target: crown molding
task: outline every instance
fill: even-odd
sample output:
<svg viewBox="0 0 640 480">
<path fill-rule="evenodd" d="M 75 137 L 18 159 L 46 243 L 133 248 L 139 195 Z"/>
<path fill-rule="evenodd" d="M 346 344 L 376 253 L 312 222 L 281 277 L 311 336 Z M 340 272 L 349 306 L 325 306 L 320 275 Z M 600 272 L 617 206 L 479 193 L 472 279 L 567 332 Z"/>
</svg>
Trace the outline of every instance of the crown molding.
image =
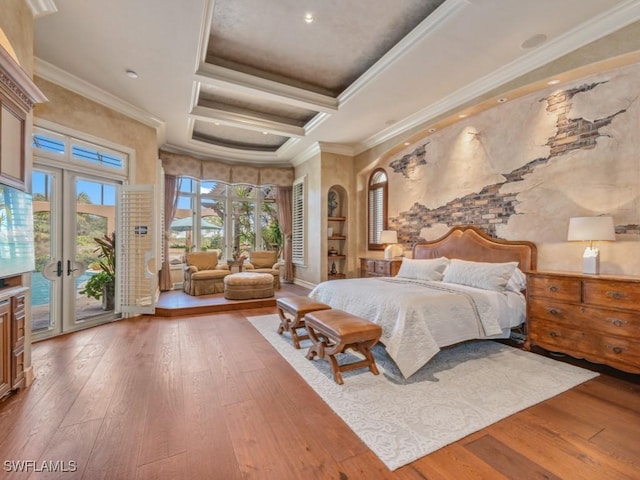
<svg viewBox="0 0 640 480">
<path fill-rule="evenodd" d="M 333 97 L 302 89 L 234 70 L 224 67 L 207 63 L 201 63 L 197 70 L 196 75 L 201 82 L 214 86 L 222 86 L 226 88 L 294 106 L 319 112 L 334 113 L 338 111 L 338 100 Z"/>
<path fill-rule="evenodd" d="M 215 122 L 240 128 L 255 131 L 265 132 L 288 137 L 303 137 L 305 134 L 304 128 L 270 120 L 251 115 L 203 106 L 196 106 L 191 110 L 190 115 L 200 120 L 208 122 Z"/>
<path fill-rule="evenodd" d="M 321 151 L 319 143 L 315 142 L 293 158 L 291 160 L 291 164 L 296 167 L 302 164 L 316 156 L 321 154 Z"/>
<path fill-rule="evenodd" d="M 359 144 L 356 155 L 361 153 L 413 128 L 425 123 L 478 97 L 494 89 L 499 86 L 555 60 L 573 51 L 620 29 L 640 19 L 640 2 L 636 0 L 628 0 L 554 39 L 522 57 L 486 75 L 445 97 L 388 128 L 366 139 Z"/>
<path fill-rule="evenodd" d="M 332 143 L 326 142 L 318 142 L 321 153 L 330 153 L 342 155 L 347 156 L 354 156 L 355 152 L 354 148 L 351 146 L 343 144 Z"/>
<path fill-rule="evenodd" d="M 338 96 L 339 101 L 341 106 L 347 102 L 363 89 L 378 76 L 390 68 L 392 64 L 410 50 L 420 41 L 426 36 L 439 27 L 461 9 L 471 3 L 467 0 L 449 0 L 440 5 L 433 13 L 429 15 L 413 30 L 374 64 L 353 83 Z"/>
<path fill-rule="evenodd" d="M 88 82 L 36 57 L 35 60 L 35 67 L 36 75 L 102 105 L 127 116 L 157 130 L 164 131 L 165 127 L 165 122 L 154 116 L 148 112 L 125 101 L 106 91 L 99 88 Z"/>
<path fill-rule="evenodd" d="M 58 10 L 53 0 L 25 0 L 26 4 L 30 9 L 34 18 L 39 18 L 51 14 L 56 13 Z"/>
</svg>

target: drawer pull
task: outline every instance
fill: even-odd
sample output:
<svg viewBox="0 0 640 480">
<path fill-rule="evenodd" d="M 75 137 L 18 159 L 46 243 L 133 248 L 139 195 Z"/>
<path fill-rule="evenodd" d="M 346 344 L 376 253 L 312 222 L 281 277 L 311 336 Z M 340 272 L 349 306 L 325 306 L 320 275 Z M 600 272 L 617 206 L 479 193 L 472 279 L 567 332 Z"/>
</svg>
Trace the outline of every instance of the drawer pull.
<svg viewBox="0 0 640 480">
<path fill-rule="evenodd" d="M 619 346 L 616 346 L 612 348 L 612 351 L 617 354 L 623 353 L 623 348 Z"/>
<path fill-rule="evenodd" d="M 554 292 L 554 293 L 558 291 L 559 289 L 560 288 L 556 285 L 552 285 L 549 287 L 549 291 Z"/>
<path fill-rule="evenodd" d="M 555 338 L 560 336 L 557 332 L 553 331 L 550 331 L 549 334 L 551 337 Z"/>
<path fill-rule="evenodd" d="M 626 324 L 627 323 L 623 320 L 616 318 L 608 318 L 607 320 L 611 322 L 614 326 L 619 327 L 620 327 Z"/>
<path fill-rule="evenodd" d="M 626 294 L 623 292 L 612 291 L 608 291 L 604 294 L 608 297 L 614 299 L 620 299 L 626 297 Z"/>
<path fill-rule="evenodd" d="M 546 308 L 549 314 L 554 315 L 556 316 L 561 314 L 562 312 L 561 310 L 553 307 L 548 307 Z"/>
</svg>

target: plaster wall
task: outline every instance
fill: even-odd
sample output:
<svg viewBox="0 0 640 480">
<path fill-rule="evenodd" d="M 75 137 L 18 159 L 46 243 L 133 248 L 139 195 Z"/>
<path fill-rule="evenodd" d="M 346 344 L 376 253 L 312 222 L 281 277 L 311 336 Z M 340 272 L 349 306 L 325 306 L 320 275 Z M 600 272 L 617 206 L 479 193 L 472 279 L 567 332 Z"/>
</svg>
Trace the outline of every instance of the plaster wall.
<svg viewBox="0 0 640 480">
<path fill-rule="evenodd" d="M 400 240 L 408 250 L 415 241 L 438 238 L 455 224 L 475 223 L 499 238 L 531 240 L 538 245 L 538 269 L 545 270 L 582 271 L 581 258 L 585 243 L 566 241 L 569 218 L 574 216 L 613 215 L 617 236 L 617 242 L 600 242 L 602 273 L 621 274 L 640 274 L 640 158 L 640 101 L 640 64 L 633 64 L 603 73 L 587 76 L 528 95 L 457 122 L 438 132 L 419 138 L 403 149 L 368 164 L 359 173 L 358 186 L 366 185 L 368 172 L 380 165 L 389 175 L 389 227 L 399 231 Z M 362 192 L 358 198 L 366 204 L 366 198 Z"/>
<path fill-rule="evenodd" d="M 34 18 L 25 0 L 2 0 L 2 4 L 0 18 L 0 27 L 15 53 L 19 64 L 29 76 L 33 78 L 34 66 L 34 57 L 33 53 L 34 47 Z M 11 49 L 4 48 L 8 51 Z"/>
<path fill-rule="evenodd" d="M 130 177 L 131 183 L 140 184 L 155 184 L 158 164 L 157 133 L 155 129 L 53 83 L 36 76 L 35 81 L 38 86 L 48 98 L 49 102 L 37 105 L 34 111 L 36 121 L 42 119 L 128 147 L 135 151 L 135 159 L 130 164 Z"/>
</svg>

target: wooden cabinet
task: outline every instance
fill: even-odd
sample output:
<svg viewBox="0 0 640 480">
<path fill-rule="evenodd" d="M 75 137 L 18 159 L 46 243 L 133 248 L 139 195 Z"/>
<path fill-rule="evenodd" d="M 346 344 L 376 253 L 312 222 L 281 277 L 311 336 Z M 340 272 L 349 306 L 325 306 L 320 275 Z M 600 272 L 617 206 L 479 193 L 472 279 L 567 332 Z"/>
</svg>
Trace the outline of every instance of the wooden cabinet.
<svg viewBox="0 0 640 480">
<path fill-rule="evenodd" d="M 328 244 L 329 248 L 328 255 L 328 280 L 346 278 L 345 271 L 345 263 L 347 258 L 346 251 L 346 217 L 329 217 L 328 220 Z"/>
<path fill-rule="evenodd" d="M 389 260 L 383 259 L 365 258 L 361 258 L 361 269 L 360 267 L 361 277 L 391 277 L 397 275 L 403 259 L 393 259 Z"/>
<path fill-rule="evenodd" d="M 565 273 L 539 272 L 529 272 L 527 283 L 527 315 L 528 335 L 527 346 L 539 346 L 553 352 L 559 352 L 633 373 L 640 373 L 640 278 L 634 277 L 595 276 Z"/>
<path fill-rule="evenodd" d="M 0 398 L 12 390 L 22 388 L 25 382 L 24 373 L 25 319 L 26 287 L 16 287 L 0 290 Z"/>
</svg>

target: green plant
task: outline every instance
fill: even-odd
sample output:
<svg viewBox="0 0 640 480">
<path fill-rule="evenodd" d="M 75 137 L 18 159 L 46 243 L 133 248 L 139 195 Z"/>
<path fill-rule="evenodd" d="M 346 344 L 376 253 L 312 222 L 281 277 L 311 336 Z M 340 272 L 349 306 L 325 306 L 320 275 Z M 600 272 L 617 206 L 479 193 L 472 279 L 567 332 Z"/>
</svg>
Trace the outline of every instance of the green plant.
<svg viewBox="0 0 640 480">
<path fill-rule="evenodd" d="M 93 239 L 99 246 L 93 251 L 98 254 L 98 260 L 97 264 L 101 271 L 89 278 L 84 287 L 79 293 L 98 300 L 102 300 L 103 294 L 113 297 L 115 290 L 115 278 L 116 260 L 115 249 L 116 243 L 115 232 L 110 235 L 106 234 L 100 238 L 97 237 Z"/>
</svg>

